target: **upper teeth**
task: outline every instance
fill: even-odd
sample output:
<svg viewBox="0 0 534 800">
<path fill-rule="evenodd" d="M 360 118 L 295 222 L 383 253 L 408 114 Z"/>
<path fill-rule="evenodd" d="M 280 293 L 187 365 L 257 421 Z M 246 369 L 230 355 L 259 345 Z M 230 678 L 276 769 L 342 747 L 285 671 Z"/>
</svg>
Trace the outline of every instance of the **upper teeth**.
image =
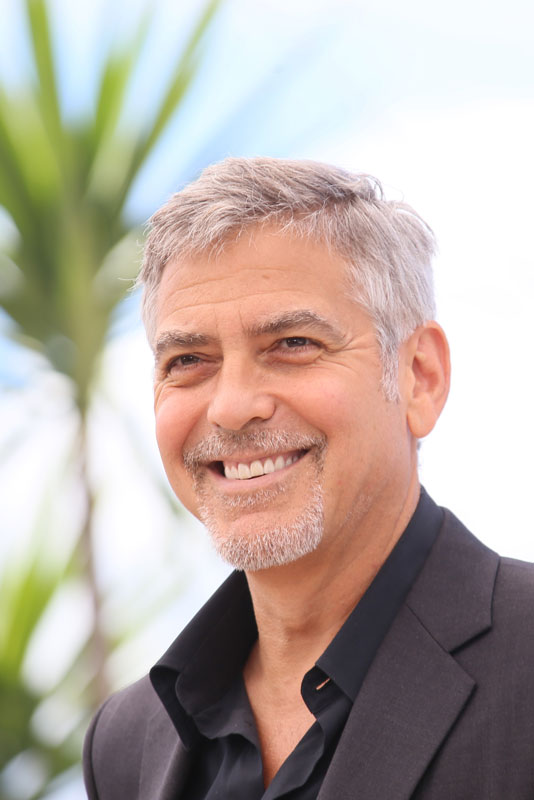
<svg viewBox="0 0 534 800">
<path fill-rule="evenodd" d="M 252 477 L 256 477 L 274 472 L 290 465 L 299 459 L 297 454 L 285 456 L 281 455 L 277 456 L 274 461 L 271 457 L 261 460 L 255 460 L 249 463 L 240 462 L 235 465 L 224 465 L 224 473 L 226 478 L 231 479 L 245 480 Z"/>
</svg>

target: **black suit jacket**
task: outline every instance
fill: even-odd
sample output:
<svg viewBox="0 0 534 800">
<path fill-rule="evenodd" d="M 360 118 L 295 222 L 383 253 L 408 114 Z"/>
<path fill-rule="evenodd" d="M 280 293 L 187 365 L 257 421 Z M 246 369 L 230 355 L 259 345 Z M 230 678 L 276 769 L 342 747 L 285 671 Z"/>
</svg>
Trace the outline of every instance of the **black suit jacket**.
<svg viewBox="0 0 534 800">
<path fill-rule="evenodd" d="M 474 538 L 450 512 L 446 512 L 442 529 L 422 570 L 379 649 L 357 697 L 317 800 L 534 800 L 534 565 L 501 558 Z M 84 769 L 89 798 L 96 800 L 178 800 L 187 774 L 189 759 L 166 712 L 147 677 L 106 701 L 88 731 L 84 752 Z"/>
</svg>

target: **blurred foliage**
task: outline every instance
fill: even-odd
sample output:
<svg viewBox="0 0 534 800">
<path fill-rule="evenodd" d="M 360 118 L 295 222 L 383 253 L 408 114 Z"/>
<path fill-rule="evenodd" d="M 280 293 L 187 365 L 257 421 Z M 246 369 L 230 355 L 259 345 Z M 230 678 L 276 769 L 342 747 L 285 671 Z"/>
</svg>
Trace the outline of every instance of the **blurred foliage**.
<svg viewBox="0 0 534 800">
<path fill-rule="evenodd" d="M 136 62 L 146 39 L 149 26 L 144 18 L 132 43 L 110 53 L 102 73 L 94 113 L 85 122 L 69 123 L 63 120 L 56 80 L 46 4 L 44 0 L 26 0 L 37 80 L 33 88 L 12 98 L 0 87 L 0 202 L 15 224 L 19 234 L 10 252 L 3 254 L 2 271 L 10 276 L 0 297 L 2 306 L 16 323 L 27 344 L 42 351 L 56 369 L 72 378 L 77 390 L 77 401 L 82 412 L 87 406 L 95 364 L 107 334 L 112 313 L 128 289 L 128 281 L 117 279 L 131 277 L 136 264 L 116 253 L 118 247 L 126 248 L 136 240 L 124 219 L 124 206 L 134 181 L 190 85 L 198 59 L 199 46 L 216 4 L 209 3 L 172 73 L 170 84 L 154 116 L 147 120 L 140 113 L 137 124 L 120 125 L 122 109 Z"/>
<path fill-rule="evenodd" d="M 141 233 L 126 220 L 125 207 L 134 183 L 190 87 L 200 61 L 204 39 L 219 1 L 208 0 L 170 72 L 166 91 L 152 114 L 138 113 L 135 120 L 124 121 L 127 96 L 132 83 L 134 71 L 150 29 L 150 16 L 144 16 L 130 41 L 113 45 L 105 58 L 92 111 L 85 119 L 67 120 L 58 87 L 47 0 L 24 0 L 34 75 L 34 83 L 9 91 L 0 82 L 0 205 L 7 214 L 14 234 L 0 253 L 0 304 L 13 322 L 10 332 L 19 343 L 44 355 L 51 367 L 71 381 L 77 418 L 77 432 L 70 467 L 79 477 L 84 509 L 75 546 L 64 561 L 46 558 L 46 530 L 36 530 L 24 557 L 8 565 L 0 576 L 0 797 L 40 798 L 51 780 L 79 759 L 79 740 L 89 714 L 108 689 L 105 678 L 105 665 L 113 646 L 102 627 L 100 593 L 94 566 L 93 524 L 95 499 L 87 468 L 87 419 L 97 370 L 116 307 L 128 291 L 138 262 L 137 241 Z M 69 580 L 83 584 L 94 610 L 92 628 L 61 683 L 44 694 L 30 687 L 23 667 L 31 644 L 47 609 L 60 588 Z M 63 738 L 54 730 L 48 741 L 35 722 L 44 704 L 61 693 L 75 700 L 77 710 Z M 17 773 L 17 764 L 26 785 L 10 794 Z"/>
<path fill-rule="evenodd" d="M 40 736 L 32 724 L 35 713 L 45 698 L 41 696 L 27 684 L 24 675 L 24 664 L 30 644 L 46 609 L 54 596 L 61 582 L 65 580 L 71 571 L 68 564 L 58 564 L 54 568 L 44 554 L 46 539 L 42 531 L 36 531 L 34 546 L 28 549 L 23 560 L 4 571 L 0 583 L 0 600 L 2 611 L 0 622 L 0 765 L 4 765 L 21 753 L 33 752 L 45 775 L 50 776 L 62 773 L 78 759 L 76 744 L 68 739 L 57 743 L 54 736 L 48 741 Z M 0 783 L 0 796 L 5 800 L 9 791 Z M 78 725 L 81 721 L 82 714 L 78 714 Z"/>
</svg>

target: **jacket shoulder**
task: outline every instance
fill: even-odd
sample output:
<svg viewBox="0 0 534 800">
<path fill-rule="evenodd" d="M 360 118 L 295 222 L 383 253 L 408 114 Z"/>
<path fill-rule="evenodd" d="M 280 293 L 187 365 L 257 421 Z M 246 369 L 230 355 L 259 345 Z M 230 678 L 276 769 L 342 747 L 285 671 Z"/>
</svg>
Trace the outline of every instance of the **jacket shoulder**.
<svg viewBox="0 0 534 800">
<path fill-rule="evenodd" d="M 156 724 L 160 736 L 168 736 L 175 742 L 177 735 L 147 676 L 113 695 L 103 704 L 94 717 L 85 737 L 83 757 L 84 778 L 90 800 L 105 800 L 118 797 L 136 798 L 138 794 L 145 744 L 149 730 Z"/>
<path fill-rule="evenodd" d="M 534 564 L 509 558 L 502 557 L 500 561 L 496 579 L 493 608 L 494 620 L 496 624 L 518 626 L 525 631 L 533 631 L 532 622 L 534 618 Z M 534 638 L 531 634 L 529 640 L 534 648 Z"/>
<path fill-rule="evenodd" d="M 528 586 L 531 592 L 534 591 L 534 563 L 529 562 L 507 557 L 500 557 L 501 567 L 500 572 L 505 583 L 509 581 L 528 590 Z"/>
</svg>

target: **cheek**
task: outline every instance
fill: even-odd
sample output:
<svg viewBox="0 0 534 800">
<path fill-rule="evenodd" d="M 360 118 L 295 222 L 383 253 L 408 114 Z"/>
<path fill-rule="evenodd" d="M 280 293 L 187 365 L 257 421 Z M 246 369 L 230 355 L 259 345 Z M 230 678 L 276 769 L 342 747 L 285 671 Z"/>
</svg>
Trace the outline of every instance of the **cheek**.
<svg viewBox="0 0 534 800">
<path fill-rule="evenodd" d="M 300 403 L 301 412 L 311 424 L 327 436 L 330 454 L 335 463 L 334 472 L 339 483 L 347 479 L 343 475 L 343 465 L 348 470 L 361 469 L 370 461 L 383 459 L 383 451 L 388 449 L 394 431 L 398 431 L 398 423 L 395 409 L 388 406 L 381 392 L 375 384 L 370 387 L 341 381 L 337 384 L 314 386 L 312 392 L 307 392 L 305 400 Z"/>
<path fill-rule="evenodd" d="M 159 407 L 156 411 L 155 416 L 155 429 L 158 446 L 165 466 L 167 467 L 166 460 L 167 454 L 175 451 L 176 447 L 180 440 L 180 426 L 175 424 L 176 415 L 172 413 L 172 411 L 168 405 Z"/>
<path fill-rule="evenodd" d="M 174 492 L 183 505 L 194 514 L 196 514 L 196 499 L 189 474 L 184 469 L 182 459 L 182 451 L 192 424 L 181 404 L 166 402 L 158 404 L 155 414 L 156 427 L 156 437 L 163 465 L 169 481 Z"/>
<path fill-rule="evenodd" d="M 293 404 L 301 416 L 317 429 L 326 435 L 330 441 L 344 438 L 352 432 L 358 421 L 358 401 L 353 392 L 349 392 L 345 386 L 324 382 L 315 382 L 305 388 Z"/>
<path fill-rule="evenodd" d="M 157 401 L 155 408 L 155 427 L 156 437 L 165 468 L 169 470 L 173 465 L 181 464 L 183 447 L 188 435 L 194 425 L 194 419 L 186 403 L 178 402 L 175 396 L 170 394 Z"/>
</svg>

